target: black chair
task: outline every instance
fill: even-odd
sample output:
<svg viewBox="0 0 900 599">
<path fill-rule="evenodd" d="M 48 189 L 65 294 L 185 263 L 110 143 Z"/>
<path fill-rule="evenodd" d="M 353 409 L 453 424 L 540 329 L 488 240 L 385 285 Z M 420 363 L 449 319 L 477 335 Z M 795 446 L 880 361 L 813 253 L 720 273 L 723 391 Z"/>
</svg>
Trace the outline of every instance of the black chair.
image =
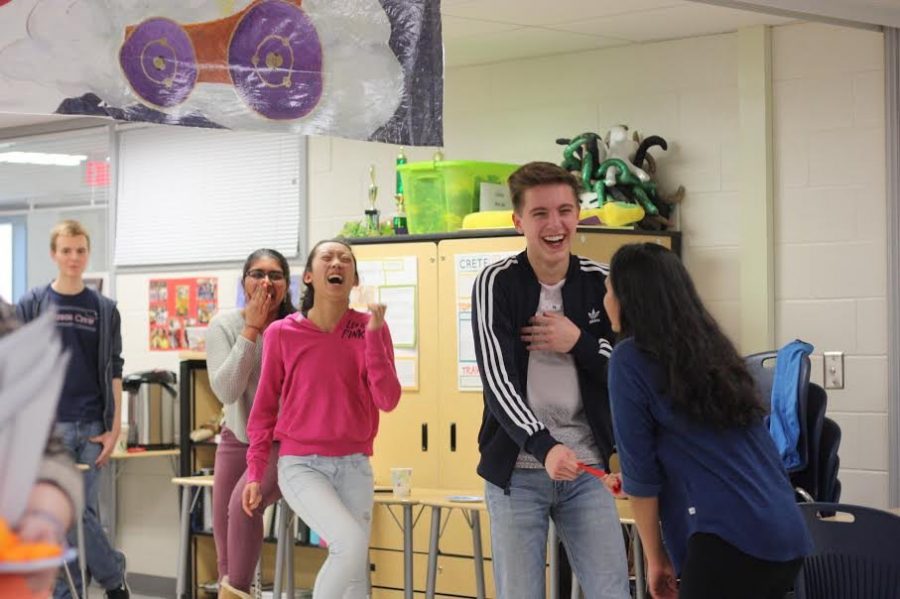
<svg viewBox="0 0 900 599">
<path fill-rule="evenodd" d="M 805 469 L 789 473 L 793 487 L 802 489 L 816 501 L 825 501 L 820 492 L 822 467 L 821 463 L 822 453 L 821 448 L 824 423 L 826 419 L 827 395 L 824 389 L 815 383 L 808 383 L 806 398 L 806 416 L 800 420 L 805 423 L 807 433 L 806 440 L 807 463 Z"/>
<path fill-rule="evenodd" d="M 795 585 L 795 599 L 896 599 L 900 594 L 900 517 L 884 511 L 865 507 L 833 503 L 808 503 L 799 505 L 814 541 L 814 551 L 805 561 Z M 829 513 L 837 513 L 832 517 L 821 516 Z"/>
<path fill-rule="evenodd" d="M 817 484 L 817 501 L 836 503 L 840 501 L 841 485 L 838 475 L 840 460 L 838 454 L 841 438 L 841 430 L 838 424 L 829 418 L 824 418 L 819 449 Z"/>
<path fill-rule="evenodd" d="M 798 374 L 798 410 L 800 429 L 800 435 L 798 441 L 799 465 L 789 470 L 789 473 L 797 472 L 806 469 L 809 458 L 808 425 L 807 419 L 802 416 L 807 413 L 807 401 L 811 365 L 808 357 L 804 355 Z M 747 366 L 756 383 L 758 390 L 766 408 L 770 411 L 772 389 L 774 381 L 775 365 L 777 351 L 767 351 L 750 355 L 745 358 Z"/>
<path fill-rule="evenodd" d="M 791 482 L 803 500 L 822 501 L 839 498 L 840 484 L 837 478 L 837 452 L 840 441 L 840 430 L 836 423 L 825 417 L 827 405 L 827 394 L 822 387 L 809 381 L 811 364 L 808 357 L 803 358 L 798 374 L 798 420 L 801 428 L 798 440 L 799 465 L 788 470 Z M 766 409 L 770 409 L 777 351 L 768 351 L 747 356 L 745 360 L 749 371 L 755 382 Z M 823 431 L 826 421 L 831 422 L 828 443 L 823 446 Z M 828 495 L 822 495 L 823 488 L 828 487 Z M 825 467 L 826 461 L 831 469 Z M 834 495 L 836 488 L 838 495 Z"/>
</svg>

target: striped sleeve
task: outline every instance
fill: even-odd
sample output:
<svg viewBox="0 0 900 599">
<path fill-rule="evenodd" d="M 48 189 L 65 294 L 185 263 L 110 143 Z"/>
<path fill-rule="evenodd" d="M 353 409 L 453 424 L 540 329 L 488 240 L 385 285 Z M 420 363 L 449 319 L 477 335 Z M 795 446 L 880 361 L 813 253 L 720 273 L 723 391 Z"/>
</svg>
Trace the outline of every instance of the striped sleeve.
<svg viewBox="0 0 900 599">
<path fill-rule="evenodd" d="M 514 361 L 516 344 L 520 343 L 519 332 L 509 316 L 511 312 L 508 290 L 503 289 L 504 274 L 517 263 L 517 257 L 511 257 L 488 266 L 478 276 L 473 287 L 472 304 L 472 323 L 476 355 L 482 381 L 485 401 L 491 413 L 515 442 L 542 462 L 550 448 L 557 443 L 530 408 L 520 384 L 520 367 Z"/>
<path fill-rule="evenodd" d="M 570 352 L 575 358 L 579 365 L 591 372 L 605 383 L 605 376 L 608 360 L 612 353 L 614 334 L 605 311 L 601 309 L 598 316 L 603 324 L 603 335 L 597 339 L 583 329 L 582 334 Z M 583 276 L 594 277 L 600 277 L 600 289 L 603 289 L 603 283 L 609 272 L 609 266 L 604 264 L 579 256 L 579 266 Z M 597 300 L 602 304 L 602 295 Z"/>
<path fill-rule="evenodd" d="M 609 265 L 594 261 L 584 257 L 579 256 L 580 269 L 584 272 L 599 272 L 606 276 L 609 274 Z"/>
</svg>

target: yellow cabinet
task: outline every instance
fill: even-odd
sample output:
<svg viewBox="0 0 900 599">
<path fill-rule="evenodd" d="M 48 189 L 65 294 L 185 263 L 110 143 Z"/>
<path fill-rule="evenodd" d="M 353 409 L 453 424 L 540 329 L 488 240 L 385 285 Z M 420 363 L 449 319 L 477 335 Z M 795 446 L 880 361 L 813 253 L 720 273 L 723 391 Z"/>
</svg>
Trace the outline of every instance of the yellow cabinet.
<svg viewBox="0 0 900 599">
<path fill-rule="evenodd" d="M 479 456 L 477 441 L 484 405 L 481 390 L 461 391 L 461 366 L 457 356 L 468 354 L 460 345 L 460 337 L 471 344 L 471 323 L 463 316 L 471 311 L 470 305 L 472 276 L 483 262 L 494 262 L 503 255 L 511 255 L 521 252 L 525 246 L 524 238 L 520 236 L 475 239 L 446 239 L 438 243 L 440 296 L 438 304 L 440 345 L 445 354 L 441 356 L 440 369 L 439 423 L 440 486 L 445 488 L 466 489 L 482 489 L 485 482 L 476 473 Z M 473 264 L 474 268 L 463 268 L 467 264 Z"/>
<path fill-rule="evenodd" d="M 391 413 L 381 413 L 378 434 L 375 443 L 372 464 L 376 484 L 390 485 L 390 468 L 395 467 L 409 467 L 413 469 L 412 485 L 423 487 L 435 487 L 438 483 L 438 455 L 435 445 L 439 385 L 437 372 L 439 363 L 439 339 L 434 329 L 435 319 L 434 307 L 438 303 L 437 248 L 434 243 L 417 243 L 373 245 L 360 245 L 354 247 L 363 287 L 368 285 L 371 289 L 361 288 L 361 301 L 376 301 L 380 299 L 374 286 L 389 284 L 390 280 L 372 281 L 368 279 L 388 276 L 392 266 L 404 267 L 399 261 L 414 257 L 415 273 L 415 304 L 417 308 L 414 318 L 415 326 L 415 387 L 404 387 L 400 403 Z M 406 324 L 409 320 L 408 314 L 396 314 L 398 306 L 389 306 L 385 316 L 396 344 L 403 333 L 390 323 L 401 316 Z M 395 351 L 401 360 L 410 357 L 402 355 L 404 348 L 397 347 Z M 376 276 L 367 277 L 373 271 Z"/>
</svg>

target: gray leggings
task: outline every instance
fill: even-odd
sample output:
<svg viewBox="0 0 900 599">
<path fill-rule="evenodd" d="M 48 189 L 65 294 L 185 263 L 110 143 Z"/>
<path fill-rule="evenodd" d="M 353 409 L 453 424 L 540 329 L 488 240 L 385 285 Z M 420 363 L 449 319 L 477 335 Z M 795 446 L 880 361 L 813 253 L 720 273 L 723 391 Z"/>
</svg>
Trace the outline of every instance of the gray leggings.
<svg viewBox="0 0 900 599">
<path fill-rule="evenodd" d="M 282 456 L 278 462 L 278 482 L 284 498 L 295 513 L 327 543 L 329 555 L 316 577 L 313 599 L 365 599 L 368 589 L 368 550 L 373 502 L 373 476 L 368 457 L 360 454 L 337 457 L 315 456 Z"/>
</svg>

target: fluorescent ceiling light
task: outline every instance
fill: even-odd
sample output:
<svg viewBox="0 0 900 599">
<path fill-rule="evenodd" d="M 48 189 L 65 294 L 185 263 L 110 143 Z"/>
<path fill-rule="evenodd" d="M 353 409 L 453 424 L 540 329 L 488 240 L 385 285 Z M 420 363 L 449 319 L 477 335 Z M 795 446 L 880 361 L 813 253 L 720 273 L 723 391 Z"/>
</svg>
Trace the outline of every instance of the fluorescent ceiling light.
<svg viewBox="0 0 900 599">
<path fill-rule="evenodd" d="M 43 165 L 64 166 L 77 166 L 89 158 L 85 155 L 57 154 L 30 152 L 2 152 L 0 155 L 0 163 L 25 164 Z"/>
</svg>

